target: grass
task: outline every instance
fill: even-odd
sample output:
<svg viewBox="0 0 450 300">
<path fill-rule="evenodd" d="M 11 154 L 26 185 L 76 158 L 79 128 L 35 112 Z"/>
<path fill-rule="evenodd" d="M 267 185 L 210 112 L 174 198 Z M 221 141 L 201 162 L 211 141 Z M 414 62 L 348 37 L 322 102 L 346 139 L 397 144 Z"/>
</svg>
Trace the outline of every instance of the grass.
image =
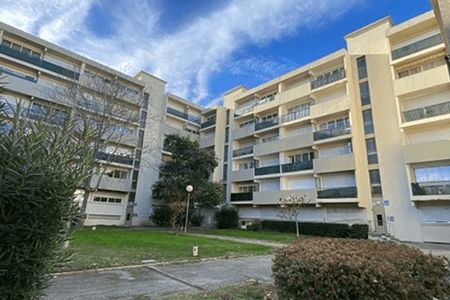
<svg viewBox="0 0 450 300">
<path fill-rule="evenodd" d="M 102 228 L 94 231 L 86 229 L 76 231 L 71 242 L 70 247 L 74 254 L 74 258 L 64 266 L 61 270 L 77 270 L 112 266 L 138 264 L 145 259 L 152 259 L 158 262 L 169 262 L 187 260 L 197 260 L 204 258 L 231 256 L 262 255 L 271 253 L 272 248 L 266 246 L 247 244 L 208 238 L 189 236 L 167 232 L 161 232 L 153 230 L 138 230 L 119 228 Z M 199 256 L 194 258 L 192 255 L 192 246 L 199 245 Z"/>
<path fill-rule="evenodd" d="M 304 239 L 308 236 L 302 236 L 298 237 L 293 233 L 286 233 L 270 231 L 248 231 L 236 229 L 197 229 L 199 233 L 209 234 L 214 235 L 220 235 L 234 237 L 239 237 L 243 238 L 263 240 L 284 243 L 290 243 L 295 241 L 299 239 Z"/>
<path fill-rule="evenodd" d="M 278 298 L 276 294 L 274 285 L 262 283 L 251 283 L 243 285 L 234 286 L 216 289 L 216 290 L 204 292 L 193 294 L 182 294 L 174 296 L 170 296 L 162 299 L 167 300 L 195 300 L 199 299 L 208 300 L 271 300 L 277 300 Z M 135 298 L 138 299 L 146 299 L 144 298 Z"/>
</svg>

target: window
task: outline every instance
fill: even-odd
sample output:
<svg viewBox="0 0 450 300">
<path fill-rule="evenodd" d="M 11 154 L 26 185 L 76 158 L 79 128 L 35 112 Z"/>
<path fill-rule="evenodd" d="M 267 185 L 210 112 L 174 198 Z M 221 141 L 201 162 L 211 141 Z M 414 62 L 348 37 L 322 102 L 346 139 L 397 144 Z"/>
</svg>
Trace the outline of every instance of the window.
<svg viewBox="0 0 450 300">
<path fill-rule="evenodd" d="M 369 109 L 364 111 L 363 111 L 364 129 L 365 133 L 368 134 L 374 133 L 374 130 L 372 116 L 371 109 Z"/>
<path fill-rule="evenodd" d="M 95 202 L 116 203 L 121 203 L 122 201 L 122 199 L 121 198 L 105 197 L 94 197 L 93 201 Z"/>
<path fill-rule="evenodd" d="M 427 182 L 446 181 L 450 181 L 450 166 L 437 166 L 435 167 L 429 167 L 415 168 L 414 171 L 416 182 Z"/>
<path fill-rule="evenodd" d="M 440 66 L 445 64 L 445 60 L 442 58 L 441 58 L 431 61 L 419 66 L 410 67 L 410 68 L 396 72 L 399 79 L 402 78 L 413 75 L 417 73 L 432 69 Z"/>
<path fill-rule="evenodd" d="M 314 158 L 314 152 L 306 152 L 308 153 L 304 153 L 289 155 L 288 158 L 291 163 L 302 162 L 308 162 L 313 160 Z"/>
<path fill-rule="evenodd" d="M 383 226 L 383 216 L 381 214 L 377 214 L 377 225 L 379 226 Z"/>
<path fill-rule="evenodd" d="M 378 169 L 374 169 L 376 170 L 369 170 L 369 176 L 371 185 L 375 184 L 379 184 L 381 183 L 380 174 Z"/>
<path fill-rule="evenodd" d="M 249 169 L 253 169 L 254 167 L 254 163 L 252 160 L 251 162 L 247 162 L 241 163 L 239 165 L 239 170 Z"/>
<path fill-rule="evenodd" d="M 127 171 L 119 170 L 107 170 L 104 175 L 112 178 L 123 179 L 127 179 L 128 177 L 128 173 Z"/>
<path fill-rule="evenodd" d="M 254 119 L 253 119 L 240 123 L 240 128 L 242 128 L 253 124 L 254 123 Z"/>
<path fill-rule="evenodd" d="M 250 186 L 239 186 L 239 188 L 238 188 L 240 193 L 252 193 L 254 189 L 253 185 L 248 185 Z"/>
<path fill-rule="evenodd" d="M 343 118 L 342 118 L 330 121 L 320 124 L 320 130 L 330 129 L 341 128 L 345 129 L 350 128 L 350 124 L 349 117 L 345 117 Z"/>
<path fill-rule="evenodd" d="M 33 103 L 30 111 L 31 115 L 42 117 L 44 117 L 48 115 L 50 109 L 49 108 L 49 107 L 43 104 L 37 103 Z"/>
<path fill-rule="evenodd" d="M 359 84 L 360 90 L 361 103 L 363 106 L 371 103 L 368 80 Z"/>
<path fill-rule="evenodd" d="M 289 114 L 302 111 L 309 110 L 311 104 L 309 103 L 305 103 L 303 104 L 295 105 L 295 106 L 288 108 L 288 114 Z"/>
<path fill-rule="evenodd" d="M 358 75 L 359 79 L 362 79 L 367 78 L 367 69 L 365 56 L 361 56 L 363 57 L 359 57 L 356 61 L 357 63 Z"/>
<path fill-rule="evenodd" d="M 366 139 L 366 146 L 368 159 L 368 163 L 371 164 L 377 164 L 378 162 L 377 152 L 375 139 L 373 138 L 368 138 L 370 139 Z"/>
</svg>

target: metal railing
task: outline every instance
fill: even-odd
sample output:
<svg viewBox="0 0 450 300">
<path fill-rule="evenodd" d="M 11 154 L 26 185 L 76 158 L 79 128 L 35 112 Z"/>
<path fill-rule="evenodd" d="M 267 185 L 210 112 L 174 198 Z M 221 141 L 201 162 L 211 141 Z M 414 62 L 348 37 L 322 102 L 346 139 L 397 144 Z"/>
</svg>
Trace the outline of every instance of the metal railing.
<svg viewBox="0 0 450 300">
<path fill-rule="evenodd" d="M 234 114 L 234 117 L 239 117 L 241 115 L 245 114 L 245 113 L 253 111 L 254 107 L 254 104 L 250 105 L 252 106 L 248 106 L 237 109 Z"/>
<path fill-rule="evenodd" d="M 173 115 L 184 119 L 190 121 L 194 122 L 198 124 L 200 124 L 201 123 L 200 118 L 195 117 L 186 113 L 179 111 L 170 107 L 167 107 L 167 111 L 168 113 Z"/>
<path fill-rule="evenodd" d="M 311 81 L 311 89 L 316 89 L 320 87 L 324 86 L 342 79 L 345 78 L 345 70 L 344 68 L 340 68 L 328 73 L 319 76 L 315 79 Z"/>
<path fill-rule="evenodd" d="M 108 153 L 100 151 L 96 154 L 97 159 L 106 161 L 111 162 L 119 163 L 123 164 L 132 165 L 133 163 L 133 158 L 131 157 L 124 156 L 113 154 Z"/>
<path fill-rule="evenodd" d="M 403 112 L 403 116 L 404 122 L 409 122 L 427 118 L 438 116 L 450 113 L 450 101 L 446 102 L 432 105 L 416 109 L 410 110 Z"/>
<path fill-rule="evenodd" d="M 416 42 L 400 48 L 392 51 L 391 53 L 392 57 L 393 60 L 401 58 L 414 53 L 431 47 L 440 44 L 442 41 L 441 35 L 437 33 L 437 35 L 432 36 Z"/>
<path fill-rule="evenodd" d="M 413 195 L 417 196 L 424 195 L 450 195 L 450 182 L 443 182 L 439 183 L 413 183 L 411 184 Z"/>
<path fill-rule="evenodd" d="M 318 194 L 318 198 L 356 198 L 357 196 L 357 188 L 355 187 L 343 187 L 339 188 L 335 188 L 318 190 L 317 192 Z"/>
<path fill-rule="evenodd" d="M 325 129 L 317 131 L 313 133 L 313 137 L 314 141 L 330 138 L 336 137 L 338 136 L 345 135 L 351 133 L 351 129 L 349 128 L 332 128 L 330 129 Z"/>
<path fill-rule="evenodd" d="M 252 201 L 253 199 L 253 193 L 249 192 L 250 193 L 231 193 L 231 197 L 230 198 L 231 202 L 240 201 Z"/>
<path fill-rule="evenodd" d="M 255 128 L 255 132 L 257 130 L 260 130 L 274 126 L 276 126 L 278 123 L 278 119 L 277 117 L 269 120 L 262 121 L 254 123 Z"/>
<path fill-rule="evenodd" d="M 258 176 L 271 174 L 275 174 L 280 173 L 280 165 L 271 165 L 273 166 L 268 166 L 255 168 L 255 175 Z"/>
<path fill-rule="evenodd" d="M 281 119 L 281 123 L 284 123 L 299 119 L 307 117 L 310 115 L 310 109 L 309 107 L 306 109 L 304 109 L 286 114 L 281 116 L 280 119 Z"/>
<path fill-rule="evenodd" d="M 37 81 L 36 79 L 30 76 L 16 72 L 10 69 L 6 68 L 0 66 L 0 74 L 7 74 L 21 79 L 36 83 Z"/>
<path fill-rule="evenodd" d="M 300 162 L 297 162 L 285 164 L 282 165 L 282 171 L 283 173 L 299 171 L 305 170 L 309 170 L 313 168 L 313 162 L 311 161 L 304 161 Z"/>
<path fill-rule="evenodd" d="M 37 66 L 59 74 L 69 78 L 79 80 L 79 73 L 60 66 L 37 57 L 32 56 L 26 53 L 24 53 L 19 50 L 15 49 L 3 44 L 0 44 L 0 53 L 4 54 L 13 58 L 18 59 Z"/>
<path fill-rule="evenodd" d="M 233 150 L 233 157 L 244 156 L 244 155 L 248 155 L 253 153 L 253 146 L 250 146 L 239 149 Z"/>
<path fill-rule="evenodd" d="M 214 118 L 209 120 L 208 120 L 202 123 L 201 124 L 201 128 L 205 128 L 216 124 L 216 119 Z"/>
</svg>

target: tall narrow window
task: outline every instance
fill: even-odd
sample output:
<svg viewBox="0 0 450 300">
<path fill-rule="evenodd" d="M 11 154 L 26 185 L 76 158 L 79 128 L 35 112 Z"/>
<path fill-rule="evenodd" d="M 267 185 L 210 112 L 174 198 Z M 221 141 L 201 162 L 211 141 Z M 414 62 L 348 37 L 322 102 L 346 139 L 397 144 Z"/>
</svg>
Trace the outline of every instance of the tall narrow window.
<svg viewBox="0 0 450 300">
<path fill-rule="evenodd" d="M 362 79 L 367 78 L 367 69 L 365 56 L 361 56 L 363 57 L 359 57 L 356 61 L 357 61 L 358 75 L 359 79 Z"/>
<path fill-rule="evenodd" d="M 368 134 L 374 133 L 374 130 L 372 116 L 371 109 L 369 109 L 364 111 L 363 111 L 364 129 L 365 133 Z"/>
<path fill-rule="evenodd" d="M 371 102 L 369 90 L 369 86 L 368 81 L 366 81 L 361 83 L 360 82 L 359 88 L 360 86 L 360 92 L 361 102 L 362 106 L 367 105 L 369 105 Z"/>
</svg>

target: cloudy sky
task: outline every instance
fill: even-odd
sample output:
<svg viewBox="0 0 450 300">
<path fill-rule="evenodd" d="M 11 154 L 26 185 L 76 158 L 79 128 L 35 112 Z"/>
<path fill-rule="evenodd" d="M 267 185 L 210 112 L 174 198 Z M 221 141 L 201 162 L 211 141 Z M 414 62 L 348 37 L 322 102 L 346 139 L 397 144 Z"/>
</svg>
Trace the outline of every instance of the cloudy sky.
<svg viewBox="0 0 450 300">
<path fill-rule="evenodd" d="M 1 0 L 0 5 L 0 21 L 7 23 L 121 71 L 133 75 L 142 70 L 155 74 L 168 82 L 169 91 L 206 106 L 219 103 L 224 92 L 240 84 L 252 87 L 345 46 L 343 36 L 386 15 L 391 15 L 396 23 L 400 22 L 431 9 L 430 2 L 426 0 L 212 0 L 150 0 L 146 1 L 130 0 Z"/>
</svg>

